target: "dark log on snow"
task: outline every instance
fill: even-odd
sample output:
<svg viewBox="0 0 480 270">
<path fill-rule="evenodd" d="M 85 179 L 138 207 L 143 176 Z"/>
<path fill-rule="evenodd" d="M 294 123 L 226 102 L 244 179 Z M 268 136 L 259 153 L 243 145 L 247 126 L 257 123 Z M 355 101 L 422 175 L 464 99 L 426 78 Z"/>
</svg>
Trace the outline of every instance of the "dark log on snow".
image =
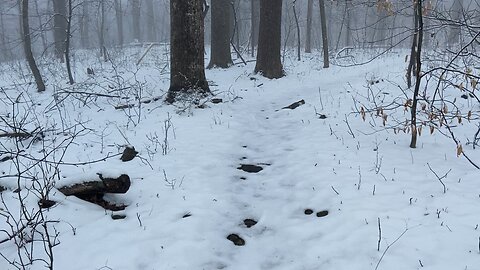
<svg viewBox="0 0 480 270">
<path fill-rule="evenodd" d="M 303 99 L 299 101 L 293 103 L 288 106 L 281 108 L 284 109 L 291 109 L 291 110 L 295 109 L 300 106 L 305 104 L 305 102 Z"/>
<path fill-rule="evenodd" d="M 105 178 L 100 174 L 98 174 L 99 178 L 91 181 L 87 181 L 69 186 L 65 186 L 58 189 L 62 193 L 67 196 L 73 196 L 71 195 L 79 196 L 98 195 L 102 195 L 106 193 L 126 193 L 130 187 L 131 183 L 129 176 L 124 174 L 116 178 Z"/>
</svg>

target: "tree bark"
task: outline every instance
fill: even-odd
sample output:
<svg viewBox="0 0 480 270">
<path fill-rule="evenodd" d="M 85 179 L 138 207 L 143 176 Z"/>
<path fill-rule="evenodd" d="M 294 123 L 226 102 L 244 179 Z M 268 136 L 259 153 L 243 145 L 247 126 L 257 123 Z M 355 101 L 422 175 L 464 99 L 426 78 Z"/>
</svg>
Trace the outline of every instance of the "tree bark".
<svg viewBox="0 0 480 270">
<path fill-rule="evenodd" d="M 281 31 L 282 9 L 282 0 L 260 0 L 260 15 L 259 36 L 259 40 L 257 56 L 257 61 L 255 69 L 255 73 L 259 73 L 270 79 L 283 77 L 284 75 L 283 67 L 281 61 Z"/>
<path fill-rule="evenodd" d="M 67 28 L 67 22 L 66 1 L 64 0 L 53 0 L 54 16 L 53 15 L 54 29 L 54 41 L 55 53 L 56 57 L 62 61 L 64 61 L 65 47 L 66 36 Z"/>
<path fill-rule="evenodd" d="M 311 53 L 311 41 L 312 25 L 313 5 L 313 0 L 308 0 L 307 13 L 307 24 L 306 31 L 305 52 L 307 53 Z"/>
<path fill-rule="evenodd" d="M 190 94 L 208 94 L 210 91 L 205 75 L 204 64 L 204 31 L 203 0 L 193 0 L 189 1 L 181 0 L 170 0 L 170 25 L 171 29 L 170 34 L 170 52 L 171 56 L 170 77 L 170 87 L 167 95 L 166 102 L 171 103 L 175 102 L 179 93 Z"/>
<path fill-rule="evenodd" d="M 232 8 L 229 2 L 224 0 L 211 0 L 211 58 L 209 63 L 208 68 L 218 67 L 223 68 L 227 68 L 233 64 L 230 47 L 231 29 L 230 24 Z"/>
<path fill-rule="evenodd" d="M 319 0 L 320 12 L 321 21 L 322 37 L 323 56 L 324 60 L 324 68 L 328 68 L 329 66 L 329 58 L 328 39 L 328 35 L 325 10 L 325 5 L 324 0 Z"/>
<path fill-rule="evenodd" d="M 45 91 L 45 85 L 42 77 L 35 61 L 32 51 L 30 31 L 29 22 L 29 16 L 28 12 L 29 2 L 28 0 L 22 0 L 22 4 L 21 8 L 22 14 L 22 24 L 24 44 L 24 49 L 27 61 L 34 77 L 37 87 L 38 92 L 42 92 Z"/>
</svg>

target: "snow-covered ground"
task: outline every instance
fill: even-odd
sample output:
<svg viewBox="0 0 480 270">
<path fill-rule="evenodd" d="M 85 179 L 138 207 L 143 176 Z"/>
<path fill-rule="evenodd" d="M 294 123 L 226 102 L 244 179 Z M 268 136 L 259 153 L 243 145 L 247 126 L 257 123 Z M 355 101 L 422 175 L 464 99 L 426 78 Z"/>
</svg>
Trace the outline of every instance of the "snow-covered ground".
<svg viewBox="0 0 480 270">
<path fill-rule="evenodd" d="M 366 86 L 374 79 L 376 93 L 388 100 L 403 95 L 394 83 L 404 86 L 405 62 L 403 53 L 392 53 L 366 65 L 346 68 L 335 66 L 323 70 L 319 54 L 307 55 L 300 63 L 288 57 L 284 63 L 287 77 L 271 81 L 253 73 L 254 63 L 236 65 L 227 70 L 215 69 L 206 72 L 211 88 L 222 103 L 206 102 L 203 109 L 182 105 L 166 106 L 160 100 L 117 111 L 114 106 L 135 102 L 134 95 L 146 99 L 163 96 L 169 85 L 163 57 L 150 56 L 138 69 L 130 65 L 142 52 L 118 55 L 113 64 L 87 58 L 76 63 L 78 85 L 69 91 L 93 91 L 132 98 L 105 97 L 60 93 L 53 99 L 52 90 L 60 91 L 66 86 L 61 67 L 51 68 L 55 76 L 49 76 L 47 93 L 37 94 L 32 86 L 20 84 L 22 80 L 3 70 L 4 94 L 16 99 L 21 88 L 26 100 L 34 100 L 36 117 L 27 127 L 41 124 L 54 130 L 45 133 L 46 146 L 58 145 L 62 135 L 57 132 L 81 122 L 84 129 L 68 147 L 63 162 L 75 163 L 96 160 L 122 152 L 124 145 L 134 145 L 140 156 L 129 162 L 121 162 L 118 156 L 96 163 L 74 166 L 60 165 L 60 178 L 54 183 L 57 187 L 92 178 L 98 173 L 115 176 L 125 173 L 131 177 L 132 185 L 125 195 L 108 195 L 106 199 L 129 205 L 119 213 L 127 215 L 125 219 L 112 220 L 112 212 L 74 197 L 66 197 L 55 189 L 49 198 L 58 203 L 44 213 L 48 220 L 60 221 L 52 224 L 58 232 L 60 244 L 54 247 L 54 268 L 71 270 L 102 269 L 126 270 L 137 269 L 219 269 L 352 270 L 396 269 L 469 270 L 480 269 L 480 172 L 456 154 L 456 144 L 439 132 L 420 135 L 417 149 L 409 149 L 410 134 L 383 128 L 382 121 L 368 115 L 365 122 L 357 111 L 360 101 L 365 107 L 370 93 Z M 5 204 L 12 212 L 18 212 L 18 196 L 13 191 L 17 183 L 10 178 L 0 178 L 0 184 L 10 189 L 1 193 Z M 15 244 L 10 241 L 0 245 L 0 253 L 7 258 L 16 258 Z M 259 165 L 264 169 L 256 174 L 237 169 L 243 164 Z M 0 162 L 2 174 L 15 173 L 13 161 Z M 226 238 L 234 233 L 244 239 L 245 245 L 237 246 Z M 26 150 L 34 156 L 44 146 L 38 142 Z M 3 148 L 13 148 L 13 139 L 0 138 Z M 473 159 L 479 160 L 480 152 L 464 145 Z M 282 108 L 303 99 L 306 103 L 292 110 Z M 27 200 L 29 208 L 36 207 L 37 198 L 31 193 Z M 94 67 L 96 74 L 90 77 L 83 73 L 87 66 Z M 429 167 L 440 177 L 450 171 L 443 180 L 447 192 Z M 410 115 L 400 113 L 390 116 L 403 121 Z M 259 222 L 249 228 L 243 223 L 246 218 Z M 2 259 L 0 269 L 16 269 Z M 13 110 L 5 105 L 0 112 L 4 116 Z M 43 262 L 36 262 L 30 269 L 43 269 Z M 37 247 L 36 254 L 41 257 L 43 250 Z M 8 229 L 2 220 L 1 229 Z M 7 236 L 0 232 L 0 241 Z M 459 133 L 463 142 L 466 135 Z"/>
</svg>

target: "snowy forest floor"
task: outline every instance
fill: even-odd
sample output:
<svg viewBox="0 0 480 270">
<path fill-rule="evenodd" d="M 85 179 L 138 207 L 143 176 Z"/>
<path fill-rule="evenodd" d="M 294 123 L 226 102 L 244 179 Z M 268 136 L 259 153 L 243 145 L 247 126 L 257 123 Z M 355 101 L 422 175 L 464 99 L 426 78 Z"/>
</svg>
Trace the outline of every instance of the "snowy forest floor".
<svg viewBox="0 0 480 270">
<path fill-rule="evenodd" d="M 168 87 L 168 69 L 164 57 L 166 52 L 161 48 L 150 54 L 138 68 L 132 65 L 143 51 L 134 50 L 112 56 L 112 62 L 106 64 L 78 53 L 75 65 L 77 85 L 68 87 L 61 64 L 42 65 L 49 70 L 47 93 L 35 94 L 33 86 L 24 83 L 25 78 L 4 68 L 2 75 L 4 104 L 8 105 L 7 96 L 14 100 L 23 92 L 17 113 L 33 120 L 25 121 L 25 128 L 45 127 L 45 143 L 33 142 L 24 150 L 34 156 L 44 148 L 60 144 L 62 134 L 79 132 L 68 147 L 62 161 L 76 163 L 102 159 L 121 152 L 125 145 L 134 145 L 140 156 L 129 162 L 121 162 L 117 156 L 95 163 L 72 166 L 60 165 L 61 178 L 54 181 L 57 187 L 88 180 L 98 174 L 117 176 L 123 173 L 130 176 L 132 184 L 127 194 L 106 196 L 108 200 L 126 204 L 125 219 L 112 220 L 112 211 L 53 190 L 49 197 L 58 203 L 44 213 L 58 232 L 60 244 L 54 247 L 54 268 L 71 270 L 102 269 L 126 270 L 137 269 L 213 269 L 358 270 L 393 269 L 470 270 L 480 269 L 480 173 L 464 159 L 456 156 L 456 145 L 445 134 L 424 132 L 416 149 L 409 149 L 410 134 L 385 128 L 379 118 L 367 113 L 365 122 L 358 110 L 361 103 L 366 107 L 382 100 L 386 103 L 403 95 L 405 68 L 405 52 L 391 53 L 363 66 L 321 68 L 320 54 L 305 55 L 301 63 L 288 56 L 284 62 L 287 77 L 271 81 L 253 73 L 254 63 L 236 65 L 228 69 L 213 69 L 206 72 L 212 91 L 224 101 L 216 105 L 207 100 L 200 109 L 188 102 L 169 107 L 158 100 L 147 103 L 137 102 L 162 97 Z M 17 182 L 7 177 L 0 179 L 0 185 L 9 188 L 2 193 L 4 204 L 0 208 L 18 212 Z M 11 241 L 0 245 L 0 253 L 9 259 L 17 256 L 15 245 Z M 16 170 L 11 160 L 0 163 L 2 174 L 9 174 Z M 249 173 L 238 169 L 243 164 L 258 165 L 263 169 L 257 173 Z M 388 116 L 400 122 L 410 118 L 401 109 Z M 226 238 L 233 233 L 244 239 L 245 245 L 237 246 Z M 15 146 L 13 139 L 0 138 L 2 148 L 11 149 Z M 14 115 L 13 105 L 0 108 L 0 115 Z M 31 193 L 27 200 L 30 208 L 37 207 L 38 198 Z M 462 140 L 472 133 L 458 126 L 458 135 Z M 306 103 L 292 110 L 283 108 L 299 100 Z M 465 146 L 476 161 L 480 158 L 479 151 Z M 4 260 L 0 260 L 0 269 L 15 269 Z M 30 269 L 43 269 L 43 262 L 36 262 Z M 93 67 L 95 76 L 84 74 L 87 67 Z M 250 227 L 245 225 L 245 218 L 258 222 Z M 43 250 L 37 245 L 36 256 L 42 257 Z M 466 105 L 478 110 L 478 105 L 465 101 Z M 446 190 L 433 172 L 442 177 Z M 134 104 L 123 109 L 114 108 L 126 104 Z M 92 92 L 106 94 L 102 96 L 87 94 Z M 0 224 L 0 229 L 8 230 L 5 224 Z"/>
</svg>

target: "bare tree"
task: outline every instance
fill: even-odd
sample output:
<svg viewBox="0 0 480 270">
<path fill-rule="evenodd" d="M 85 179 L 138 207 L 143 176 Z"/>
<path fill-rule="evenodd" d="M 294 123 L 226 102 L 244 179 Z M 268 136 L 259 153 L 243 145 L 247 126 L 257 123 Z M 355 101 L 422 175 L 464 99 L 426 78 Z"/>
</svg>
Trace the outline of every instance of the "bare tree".
<svg viewBox="0 0 480 270">
<path fill-rule="evenodd" d="M 166 103 L 172 103 L 176 101 L 180 94 L 196 94 L 205 95 L 211 93 L 205 76 L 204 61 L 204 13 L 202 0 L 193 0 L 189 1 L 181 0 L 170 0 L 170 25 L 171 29 L 170 33 L 171 37 L 170 46 L 171 62 L 170 71 L 170 87 L 166 99 Z"/>
<path fill-rule="evenodd" d="M 115 10 L 116 17 L 117 29 L 118 41 L 120 46 L 123 46 L 124 42 L 124 38 L 123 21 L 124 13 L 123 15 L 122 1 L 120 0 L 114 0 Z"/>
<path fill-rule="evenodd" d="M 255 69 L 255 73 L 259 73 L 268 78 L 279 78 L 284 76 L 283 66 L 281 60 L 281 30 L 282 8 L 282 0 L 260 0 L 260 15 L 259 36 L 259 40 L 257 56 L 257 61 Z"/>
<path fill-rule="evenodd" d="M 311 53 L 311 45 L 312 25 L 313 5 L 313 0 L 308 0 L 307 13 L 307 24 L 305 38 L 306 36 L 305 45 L 305 52 L 307 53 Z"/>
<path fill-rule="evenodd" d="M 141 13 L 141 0 L 131 0 L 132 10 L 132 17 L 133 21 L 132 25 L 133 29 L 133 38 L 138 41 L 140 42 L 142 40 L 140 19 Z"/>
<path fill-rule="evenodd" d="M 259 16 L 259 0 L 251 0 L 251 36 L 250 40 L 251 50 L 251 56 L 254 57 L 255 49 L 255 48 L 258 44 L 258 40 Z"/>
<path fill-rule="evenodd" d="M 53 5 L 54 13 L 53 17 L 54 27 L 53 35 L 54 33 L 55 56 L 63 62 L 64 60 L 65 48 L 65 44 L 67 32 L 67 21 L 66 0 L 53 0 Z"/>
<path fill-rule="evenodd" d="M 416 22 L 417 22 L 415 30 L 416 42 L 415 64 L 416 68 L 415 70 L 416 80 L 412 103 L 411 114 L 411 132 L 412 136 L 411 139 L 410 148 L 416 148 L 417 136 L 418 133 L 417 128 L 417 111 L 418 97 L 420 88 L 421 78 L 421 57 L 423 37 L 423 7 L 422 0 L 417 0 L 414 4 L 414 14 Z"/>
<path fill-rule="evenodd" d="M 147 26 L 148 40 L 152 42 L 157 41 L 157 33 L 155 19 L 155 12 L 153 0 L 146 0 L 147 14 Z"/>
<path fill-rule="evenodd" d="M 319 0 L 320 12 L 321 21 L 322 37 L 323 56 L 324 60 L 324 68 L 328 68 L 329 66 L 329 55 L 328 38 L 327 23 L 325 11 L 325 5 L 324 0 Z"/>
<path fill-rule="evenodd" d="M 211 58 L 209 63 L 208 68 L 216 67 L 227 68 L 233 64 L 230 47 L 231 29 L 230 25 L 231 23 L 231 16 L 232 8 L 229 2 L 224 0 L 212 0 L 211 3 Z"/>
<path fill-rule="evenodd" d="M 81 4 L 83 8 L 79 23 L 80 31 L 80 37 L 81 45 L 84 49 L 85 48 L 89 47 L 90 43 L 89 34 L 89 1 L 83 1 Z"/>
<path fill-rule="evenodd" d="M 29 0 L 22 0 L 21 12 L 22 14 L 22 22 L 24 51 L 28 63 L 36 82 L 38 92 L 42 92 L 45 91 L 45 85 L 42 77 L 35 61 L 32 51 L 32 45 L 30 33 L 29 18 L 29 14 L 28 10 L 29 6 Z"/>
</svg>

